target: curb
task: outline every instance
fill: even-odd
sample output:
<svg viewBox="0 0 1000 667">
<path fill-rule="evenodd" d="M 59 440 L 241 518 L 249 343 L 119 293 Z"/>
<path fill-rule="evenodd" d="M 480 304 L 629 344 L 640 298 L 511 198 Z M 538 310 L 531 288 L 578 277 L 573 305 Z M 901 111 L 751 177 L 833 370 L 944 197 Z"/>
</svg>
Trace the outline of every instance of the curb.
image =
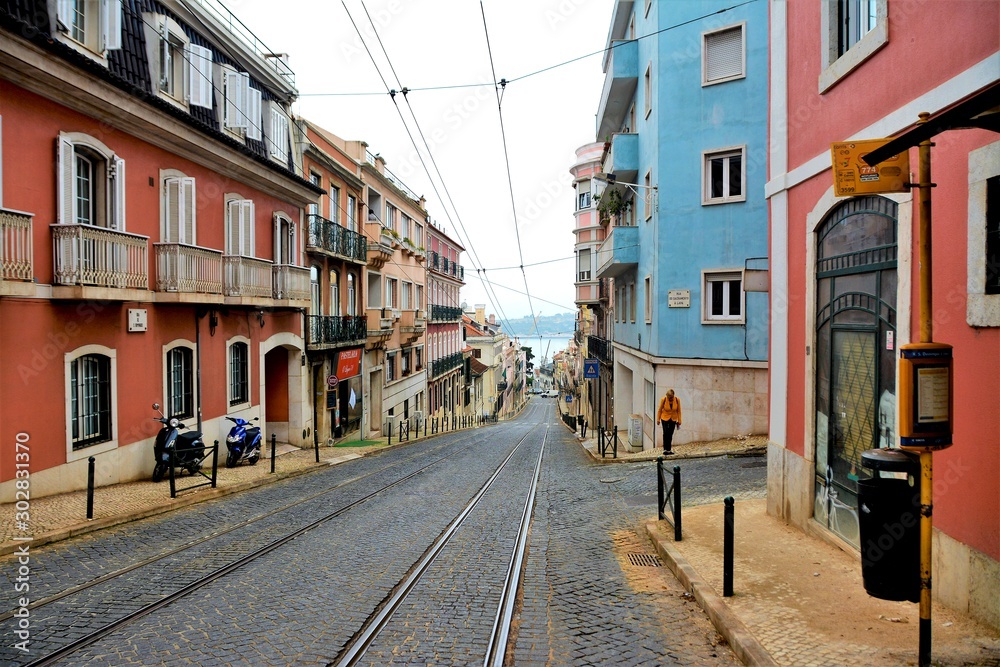
<svg viewBox="0 0 1000 667">
<path fill-rule="evenodd" d="M 656 522 L 650 522 L 645 525 L 647 533 L 652 541 L 657 552 L 685 589 L 694 596 L 698 603 L 707 614 L 718 631 L 727 641 L 739 659 L 746 665 L 753 667 L 772 667 L 778 664 L 762 645 L 711 586 L 702 580 L 694 569 L 668 541 L 659 528 Z"/>
<path fill-rule="evenodd" d="M 741 457 L 757 456 L 766 453 L 766 450 L 762 450 L 758 447 L 747 447 L 742 449 L 712 451 L 687 454 L 680 454 L 675 451 L 673 455 L 664 459 L 665 462 L 670 461 L 710 458 L 726 456 Z M 580 441 L 581 446 L 589 455 L 592 461 L 603 464 L 638 463 L 655 462 L 657 458 L 645 459 L 613 458 L 603 458 L 585 445 L 583 441 Z"/>
</svg>

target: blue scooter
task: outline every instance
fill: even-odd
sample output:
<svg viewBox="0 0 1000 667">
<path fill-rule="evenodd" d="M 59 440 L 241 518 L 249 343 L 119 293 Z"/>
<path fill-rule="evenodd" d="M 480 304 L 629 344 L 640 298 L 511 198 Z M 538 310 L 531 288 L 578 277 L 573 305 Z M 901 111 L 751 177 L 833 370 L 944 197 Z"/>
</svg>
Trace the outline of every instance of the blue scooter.
<svg viewBox="0 0 1000 667">
<path fill-rule="evenodd" d="M 238 465 L 241 461 L 246 460 L 250 465 L 254 465 L 260 460 L 262 438 L 259 426 L 252 426 L 251 422 L 238 417 L 230 417 L 225 418 L 235 423 L 227 437 L 226 441 L 228 453 L 225 467 L 232 468 Z M 260 417 L 254 417 L 252 421 L 258 421 Z"/>
</svg>

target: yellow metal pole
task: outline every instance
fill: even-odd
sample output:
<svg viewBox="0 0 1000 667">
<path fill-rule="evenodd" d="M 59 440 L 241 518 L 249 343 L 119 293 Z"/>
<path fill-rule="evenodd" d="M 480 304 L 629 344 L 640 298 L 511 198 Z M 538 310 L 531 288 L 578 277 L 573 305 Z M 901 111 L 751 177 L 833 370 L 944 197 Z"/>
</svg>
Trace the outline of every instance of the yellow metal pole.
<svg viewBox="0 0 1000 667">
<path fill-rule="evenodd" d="M 921 474 L 920 568 L 921 583 L 919 609 L 919 667 L 931 667 L 932 627 L 932 582 L 931 578 L 932 562 L 933 455 L 931 450 L 920 452 Z M 932 253 L 932 241 L 931 237 L 932 219 L 931 141 L 927 139 L 921 142 L 918 147 L 919 229 L 920 342 L 925 343 L 933 342 Z M 929 118 L 929 113 L 919 113 L 920 123 L 926 123 Z"/>
</svg>

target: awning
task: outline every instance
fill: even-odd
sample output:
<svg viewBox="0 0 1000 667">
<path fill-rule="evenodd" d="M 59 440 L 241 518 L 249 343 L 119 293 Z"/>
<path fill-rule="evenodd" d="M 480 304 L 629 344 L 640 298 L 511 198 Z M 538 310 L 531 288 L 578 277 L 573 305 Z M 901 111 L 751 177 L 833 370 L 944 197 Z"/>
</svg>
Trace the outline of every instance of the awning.
<svg viewBox="0 0 1000 667">
<path fill-rule="evenodd" d="M 861 157 L 867 164 L 873 165 L 902 152 L 944 131 L 955 129 L 978 128 L 1000 133 L 1000 83 L 995 83 L 963 101 L 930 117 L 926 123 L 919 123 L 911 130 L 893 139 L 883 146 Z"/>
</svg>

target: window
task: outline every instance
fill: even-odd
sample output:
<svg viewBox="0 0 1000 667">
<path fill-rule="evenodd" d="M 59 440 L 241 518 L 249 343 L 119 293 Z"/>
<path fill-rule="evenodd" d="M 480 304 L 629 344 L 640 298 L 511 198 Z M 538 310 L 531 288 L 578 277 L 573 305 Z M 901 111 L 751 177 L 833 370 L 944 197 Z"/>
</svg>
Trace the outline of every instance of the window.
<svg viewBox="0 0 1000 667">
<path fill-rule="evenodd" d="M 740 25 L 703 34 L 702 77 L 702 85 L 707 86 L 745 77 L 745 48 L 744 25 Z"/>
<path fill-rule="evenodd" d="M 237 341 L 231 344 L 229 350 L 229 407 L 250 403 L 249 384 L 249 348 L 247 342 Z"/>
<path fill-rule="evenodd" d="M 113 439 L 112 426 L 112 366 L 110 357 L 102 354 L 87 354 L 70 361 L 69 395 L 71 423 L 71 439 L 72 449 L 76 450 Z"/>
<path fill-rule="evenodd" d="M 652 297 L 651 280 L 651 276 L 646 276 L 644 280 L 644 318 L 646 323 L 652 323 L 652 307 L 653 301 Z"/>
<path fill-rule="evenodd" d="M 629 294 L 628 300 L 629 304 L 629 319 L 631 323 L 635 323 L 636 319 L 636 306 L 635 283 L 631 281 L 628 286 Z"/>
<path fill-rule="evenodd" d="M 385 308 L 395 308 L 397 303 L 396 297 L 397 283 L 397 279 L 387 277 L 386 279 Z"/>
<path fill-rule="evenodd" d="M 864 62 L 888 42 L 888 0 L 830 0 L 822 3 L 821 22 L 821 45 L 824 68 L 819 76 L 819 93 L 824 92 Z"/>
<path fill-rule="evenodd" d="M 647 171 L 644 177 L 643 204 L 647 222 L 651 219 L 653 212 L 653 208 L 654 192 L 652 182 L 651 171 Z"/>
<path fill-rule="evenodd" d="M 415 222 L 414 225 L 414 230 L 412 240 L 415 245 L 419 248 L 423 247 L 423 226 Z"/>
<path fill-rule="evenodd" d="M 356 294 L 356 279 L 354 273 L 347 273 L 347 315 L 354 316 L 357 314 Z"/>
<path fill-rule="evenodd" d="M 307 215 L 312 216 L 316 216 L 320 215 L 320 205 L 317 203 L 311 203 L 307 205 Z M 321 185 L 321 176 L 314 172 L 310 171 L 309 178 L 310 183 L 318 187 Z"/>
<path fill-rule="evenodd" d="M 254 257 L 254 238 L 255 216 L 254 201 L 240 198 L 238 195 L 226 194 L 226 243 L 225 254 L 250 257 Z"/>
<path fill-rule="evenodd" d="M 745 146 L 717 151 L 703 153 L 704 163 L 703 186 L 704 184 L 703 205 L 741 201 L 745 201 L 745 175 L 743 166 L 745 150 Z"/>
<path fill-rule="evenodd" d="M 407 376 L 411 373 L 410 366 L 410 350 L 406 349 L 401 352 L 401 373 L 403 377 Z"/>
<path fill-rule="evenodd" d="M 310 315 L 321 315 L 322 311 L 321 286 L 319 280 L 321 270 L 319 266 L 313 265 L 310 269 Z"/>
<path fill-rule="evenodd" d="M 415 370 L 420 371 L 423 366 L 422 362 L 423 350 L 422 346 L 415 348 Z"/>
<path fill-rule="evenodd" d="M 591 205 L 591 180 L 585 180 L 579 182 L 577 185 L 577 198 L 578 196 L 577 206 L 578 210 L 588 209 Z"/>
<path fill-rule="evenodd" d="M 652 68 L 651 64 L 648 64 L 644 76 L 644 118 L 648 118 L 652 109 L 652 96 L 653 92 L 652 87 Z"/>
<path fill-rule="evenodd" d="M 347 200 L 347 228 L 352 231 L 357 231 L 356 213 L 357 199 L 352 195 L 348 195 Z"/>
<path fill-rule="evenodd" d="M 267 126 L 268 130 L 265 140 L 270 157 L 286 166 L 289 159 L 289 120 L 279 105 L 275 102 L 271 102 L 269 106 L 269 122 Z"/>
<path fill-rule="evenodd" d="M 409 310 L 410 308 L 412 284 L 404 281 L 401 286 L 401 300 L 400 307 L 404 310 Z"/>
<path fill-rule="evenodd" d="M 583 248 L 579 250 L 578 259 L 578 282 L 591 281 L 592 267 L 591 250 L 588 248 Z"/>
<path fill-rule="evenodd" d="M 60 223 L 90 225 L 125 231 L 125 162 L 101 142 L 86 135 L 75 133 L 61 133 L 58 140 L 59 148 L 59 173 L 58 192 Z"/>
<path fill-rule="evenodd" d="M 341 217 L 340 214 L 340 188 L 331 185 L 329 199 L 329 219 L 335 223 L 340 224 Z"/>
<path fill-rule="evenodd" d="M 744 322 L 743 307 L 742 272 L 703 272 L 704 281 L 703 290 L 703 322 L 721 322 L 740 323 Z"/>
<path fill-rule="evenodd" d="M 986 214 L 986 231 L 985 294 L 994 295 L 1000 294 L 1000 176 L 996 176 L 987 179 Z"/>
<path fill-rule="evenodd" d="M 166 379 L 167 389 L 165 402 L 167 417 L 192 418 L 194 414 L 193 369 L 193 351 L 187 347 L 174 347 L 167 352 L 166 363 Z"/>
<path fill-rule="evenodd" d="M 416 286 L 414 306 L 415 310 L 419 310 L 423 308 L 423 286 L 418 284 Z"/>
<path fill-rule="evenodd" d="M 180 243 L 190 245 L 195 245 L 196 220 L 196 202 L 195 179 L 187 177 L 179 172 L 161 170 L 161 180 L 163 184 L 161 210 L 161 237 L 165 243 Z"/>
<path fill-rule="evenodd" d="M 1000 140 L 969 152 L 968 183 L 967 262 L 967 291 L 966 320 L 969 325 L 975 327 L 1000 327 Z"/>
<path fill-rule="evenodd" d="M 391 204 L 387 202 L 385 212 L 385 218 L 382 223 L 389 229 L 393 231 L 397 231 L 395 221 L 395 207 Z"/>
<path fill-rule="evenodd" d="M 61 0 L 56 3 L 58 23 L 58 29 L 74 42 L 92 52 L 100 54 L 108 50 L 121 49 L 122 19 L 122 0 L 101 0 L 97 3 L 93 0 Z"/>
<path fill-rule="evenodd" d="M 386 378 L 387 382 L 395 380 L 396 355 L 394 353 L 386 355 Z"/>
<path fill-rule="evenodd" d="M 410 236 L 411 222 L 411 218 L 407 215 L 401 212 L 401 219 L 400 232 L 401 236 L 406 238 L 410 238 L 412 243 L 412 239 Z"/>
<path fill-rule="evenodd" d="M 330 307 L 329 314 L 332 315 L 337 316 L 341 315 L 340 298 L 340 287 L 339 272 L 335 270 L 331 270 L 329 275 L 330 295 Z"/>
<path fill-rule="evenodd" d="M 381 274 L 369 271 L 367 273 L 367 307 L 375 309 L 382 308 Z"/>
<path fill-rule="evenodd" d="M 647 380 L 644 382 L 645 394 L 645 411 L 647 416 L 653 417 L 655 422 L 655 399 L 654 386 L 652 382 Z"/>
<path fill-rule="evenodd" d="M 274 260 L 275 264 L 297 266 L 297 250 L 295 244 L 295 225 L 284 213 L 275 213 L 274 217 L 275 231 L 275 253 Z"/>
</svg>

